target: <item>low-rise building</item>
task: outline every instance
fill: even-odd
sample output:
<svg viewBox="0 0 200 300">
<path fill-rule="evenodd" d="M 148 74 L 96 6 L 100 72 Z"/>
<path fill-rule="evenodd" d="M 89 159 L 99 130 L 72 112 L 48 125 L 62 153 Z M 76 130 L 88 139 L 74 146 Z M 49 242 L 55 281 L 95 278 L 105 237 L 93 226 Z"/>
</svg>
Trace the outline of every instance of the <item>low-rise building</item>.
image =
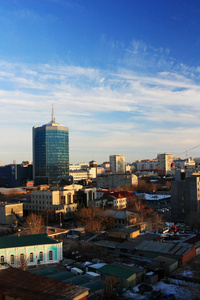
<svg viewBox="0 0 200 300">
<path fill-rule="evenodd" d="M 113 265 L 106 265 L 104 266 L 98 270 L 98 273 L 100 273 L 104 279 L 105 278 L 108 276 L 114 277 L 116 280 L 116 284 L 123 284 L 121 285 L 128 287 L 126 286 L 136 285 L 136 273 L 133 271 L 129 269 L 124 268 Z"/>
<path fill-rule="evenodd" d="M 86 300 L 89 293 L 89 289 L 81 286 L 75 285 L 37 274 L 30 272 L 14 268 L 10 268 L 0 271 L 0 299 L 11 300 L 17 299 L 24 300 L 44 300 L 57 299 L 80 300 Z"/>
<path fill-rule="evenodd" d="M 55 214 L 57 212 L 62 213 L 64 219 L 72 218 L 73 212 L 77 209 L 77 205 L 78 201 L 83 201 L 84 205 L 87 206 L 89 205 L 89 201 L 91 201 L 96 198 L 96 188 L 84 187 L 81 185 L 72 184 L 72 185 L 65 186 L 61 188 L 52 188 L 51 190 L 33 191 L 31 193 L 31 198 L 30 202 L 24 203 L 24 210 L 29 213 L 32 212 L 38 213 L 48 209 L 52 210 Z"/>
<path fill-rule="evenodd" d="M 63 250 L 62 242 L 47 236 L 47 234 L 33 234 L 31 235 L 23 235 L 0 237 L 0 262 L 3 266 L 6 263 L 14 267 L 20 267 L 24 262 L 28 266 L 36 266 L 39 264 L 44 264 L 59 263 L 63 258 Z"/>
<path fill-rule="evenodd" d="M 123 227 L 119 228 L 115 228 L 111 229 L 108 233 L 108 236 L 111 237 L 125 239 L 136 238 L 139 234 L 140 236 L 140 230 L 136 229 L 138 228 L 128 227 Z"/>
<path fill-rule="evenodd" d="M 3 202 L 1 203 L 0 204 L 0 224 L 11 224 L 19 220 L 17 219 L 23 217 L 23 203 L 11 203 Z"/>
</svg>

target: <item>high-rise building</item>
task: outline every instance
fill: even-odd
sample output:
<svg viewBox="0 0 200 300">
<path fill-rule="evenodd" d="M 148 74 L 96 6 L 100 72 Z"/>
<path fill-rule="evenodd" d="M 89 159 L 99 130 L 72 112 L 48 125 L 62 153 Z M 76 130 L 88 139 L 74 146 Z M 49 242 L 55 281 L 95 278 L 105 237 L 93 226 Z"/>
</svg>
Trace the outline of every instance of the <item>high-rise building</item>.
<svg viewBox="0 0 200 300">
<path fill-rule="evenodd" d="M 123 155 L 110 155 L 110 172 L 113 173 L 125 173 L 125 156 Z"/>
<path fill-rule="evenodd" d="M 57 185 L 62 179 L 66 179 L 69 174 L 69 129 L 60 124 L 56 123 L 52 113 L 52 119 L 49 123 L 44 125 L 40 127 L 34 126 L 33 129 L 33 171 L 34 183 L 35 185 L 46 184 Z"/>
<path fill-rule="evenodd" d="M 175 181 L 171 181 L 171 214 L 173 222 L 185 222 L 189 216 L 194 218 L 195 214 L 200 212 L 200 172 L 194 172 L 190 171 L 186 172 L 185 170 L 177 170 L 175 176 Z"/>
<path fill-rule="evenodd" d="M 165 153 L 163 154 L 159 154 L 157 155 L 158 163 L 158 167 L 165 170 L 165 173 L 167 173 L 171 171 L 171 165 L 173 161 L 173 154 Z"/>
</svg>

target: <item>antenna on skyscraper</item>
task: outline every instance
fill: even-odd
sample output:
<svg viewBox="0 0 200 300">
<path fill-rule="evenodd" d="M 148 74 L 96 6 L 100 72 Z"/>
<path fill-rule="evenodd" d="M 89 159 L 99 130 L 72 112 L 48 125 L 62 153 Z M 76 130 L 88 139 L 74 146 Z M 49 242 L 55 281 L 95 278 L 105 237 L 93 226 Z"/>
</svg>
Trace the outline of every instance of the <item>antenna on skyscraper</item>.
<svg viewBox="0 0 200 300">
<path fill-rule="evenodd" d="M 53 103 L 52 106 L 52 123 L 55 123 L 54 112 Z"/>
</svg>

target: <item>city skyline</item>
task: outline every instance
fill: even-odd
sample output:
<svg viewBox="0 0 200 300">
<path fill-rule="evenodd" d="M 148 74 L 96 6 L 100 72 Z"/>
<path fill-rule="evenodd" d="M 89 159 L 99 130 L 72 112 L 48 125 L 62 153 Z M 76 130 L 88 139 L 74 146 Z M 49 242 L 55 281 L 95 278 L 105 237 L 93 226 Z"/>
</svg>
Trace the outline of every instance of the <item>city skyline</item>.
<svg viewBox="0 0 200 300">
<path fill-rule="evenodd" d="M 199 55 L 200 45 L 200 2 L 194 0 L 190 1 L 182 0 L 169 1 L 147 0 L 142 1 L 102 0 L 75 0 L 71 1 L 53 0 L 18 1 L 10 0 L 2 0 L 0 10 L 1 15 L 0 22 L 1 47 L 0 52 L 0 96 L 1 126 L 0 137 L 1 141 L 0 160 L 2 165 L 12 163 L 13 159 L 18 163 L 24 160 L 32 160 L 32 127 L 48 123 L 51 119 L 51 109 L 53 103 L 57 122 L 69 128 L 69 149 L 70 163 L 94 160 L 101 162 L 108 160 L 111 154 L 124 154 L 126 162 L 148 158 L 156 158 L 158 153 L 168 153 L 185 158 L 188 149 L 187 156 L 199 157 L 199 129 L 200 59 Z"/>
</svg>

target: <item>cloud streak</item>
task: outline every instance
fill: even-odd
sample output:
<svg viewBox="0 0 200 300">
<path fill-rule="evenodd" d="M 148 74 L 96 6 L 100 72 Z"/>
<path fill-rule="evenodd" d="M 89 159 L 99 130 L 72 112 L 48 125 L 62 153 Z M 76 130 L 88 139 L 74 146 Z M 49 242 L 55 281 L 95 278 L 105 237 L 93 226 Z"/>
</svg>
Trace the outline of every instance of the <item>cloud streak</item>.
<svg viewBox="0 0 200 300">
<path fill-rule="evenodd" d="M 169 67 L 165 69 L 169 50 L 149 48 L 145 44 L 134 42 L 124 58 L 124 66 L 121 61 L 115 70 L 108 70 L 63 64 L 28 64 L 17 62 L 0 61 L 0 80 L 1 84 L 0 93 L 1 126 L 10 126 L 0 133 L 0 139 L 4 141 L 4 147 L 13 145 L 17 149 L 21 149 L 21 143 L 27 145 L 26 140 L 30 142 L 24 159 L 31 159 L 31 127 L 35 125 L 41 125 L 48 122 L 51 117 L 51 105 L 54 104 L 56 121 L 70 127 L 70 148 L 73 149 L 71 156 L 72 161 L 77 160 L 75 148 L 79 148 L 88 153 L 84 156 L 91 160 L 92 149 L 96 148 L 96 159 L 100 158 L 108 159 L 108 155 L 115 152 L 127 153 L 127 160 L 133 160 L 132 157 L 138 158 L 136 151 L 140 151 L 145 157 L 150 156 L 156 157 L 157 152 L 173 151 L 182 152 L 183 148 L 187 149 L 199 143 L 197 129 L 200 123 L 199 118 L 200 109 L 199 104 L 200 89 L 199 84 L 199 67 L 191 68 L 177 64 L 169 58 Z M 146 57 L 150 57 L 149 50 L 159 57 L 152 73 L 142 71 Z M 141 72 L 134 70 L 130 67 L 140 55 L 140 60 L 136 65 L 141 67 Z M 163 63 L 162 68 L 158 67 L 162 59 Z M 154 59 L 149 62 L 150 66 L 156 60 Z M 20 132 L 24 136 L 19 138 Z M 0 155 L 4 156 L 3 149 Z M 130 63 L 127 68 L 128 59 Z"/>
</svg>

